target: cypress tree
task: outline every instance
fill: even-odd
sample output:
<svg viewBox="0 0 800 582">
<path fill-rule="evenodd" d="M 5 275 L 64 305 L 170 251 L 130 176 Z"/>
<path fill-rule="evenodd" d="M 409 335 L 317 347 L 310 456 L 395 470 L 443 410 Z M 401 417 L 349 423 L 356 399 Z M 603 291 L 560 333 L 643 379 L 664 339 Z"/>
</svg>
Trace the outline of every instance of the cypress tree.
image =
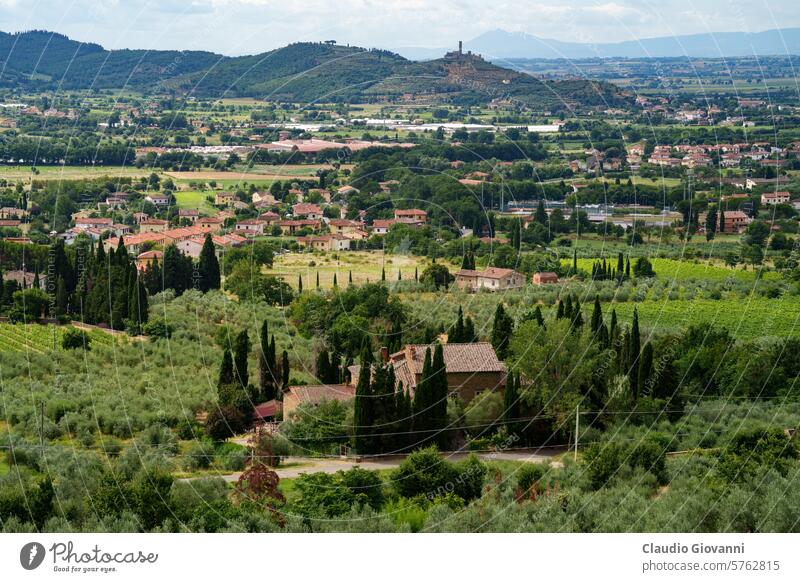
<svg viewBox="0 0 800 582">
<path fill-rule="evenodd" d="M 418 267 L 415 267 L 415 273 L 414 277 L 416 282 L 418 282 L 419 279 L 418 274 Z"/>
<path fill-rule="evenodd" d="M 316 376 L 319 382 L 323 384 L 329 383 L 330 376 L 331 376 L 329 356 L 327 350 L 322 349 L 317 357 L 316 366 Z"/>
<path fill-rule="evenodd" d="M 369 447 L 369 437 L 373 424 L 371 378 L 372 359 L 369 350 L 365 347 L 361 354 L 361 362 L 358 381 L 356 387 L 354 401 L 354 410 L 353 445 L 357 452 L 365 452 Z"/>
<path fill-rule="evenodd" d="M 218 388 L 224 387 L 232 384 L 234 378 L 233 361 L 231 355 L 230 350 L 226 348 L 223 353 L 223 357 L 220 368 L 218 380 Z"/>
<path fill-rule="evenodd" d="M 385 281 L 386 279 L 385 267 L 384 269 L 382 266 L 381 277 L 381 281 Z"/>
<path fill-rule="evenodd" d="M 352 271 L 349 271 L 348 280 L 349 285 L 352 285 L 353 283 Z"/>
<path fill-rule="evenodd" d="M 649 386 L 649 381 L 651 376 L 653 364 L 653 348 L 651 343 L 647 342 L 643 348 L 642 351 L 639 363 L 638 380 L 640 388 L 639 392 L 643 395 L 648 395 L 652 393 L 652 386 Z"/>
<path fill-rule="evenodd" d="M 573 260 L 572 275 L 577 274 L 578 270 L 577 263 L 577 249 L 573 249 Z"/>
<path fill-rule="evenodd" d="M 631 276 L 631 271 L 630 258 L 628 257 L 625 264 L 625 280 L 629 280 Z"/>
<path fill-rule="evenodd" d="M 147 291 L 145 288 L 140 276 L 137 274 L 131 276 L 132 283 L 128 303 L 128 319 L 132 321 L 137 327 L 140 326 L 148 321 L 148 312 L 149 308 Z"/>
<path fill-rule="evenodd" d="M 617 264 L 616 270 L 618 274 L 621 274 L 624 270 L 624 260 L 623 253 L 619 251 L 618 255 Z"/>
<path fill-rule="evenodd" d="M 417 384 L 414 394 L 413 403 L 413 431 L 422 433 L 416 445 L 430 437 L 428 432 L 432 426 L 431 418 L 432 410 L 431 411 L 432 398 L 430 393 L 431 373 L 431 357 L 430 348 L 426 348 L 421 377 Z"/>
<path fill-rule="evenodd" d="M 240 332 L 237 336 L 234 343 L 234 357 L 235 377 L 241 386 L 246 388 L 249 384 L 248 363 L 248 357 L 250 349 L 250 343 L 247 330 L 245 329 Z"/>
<path fill-rule="evenodd" d="M 336 288 L 338 287 L 337 275 L 338 274 L 334 273 L 333 280 L 333 287 Z"/>
<path fill-rule="evenodd" d="M 433 389 L 430 394 L 433 396 L 432 411 L 433 413 L 431 417 L 435 438 L 441 448 L 445 447 L 448 441 L 447 434 L 444 430 L 447 425 L 447 405 L 449 388 L 447 381 L 447 373 L 443 353 L 443 347 L 441 343 L 437 342 L 434 352 L 432 363 L 433 382 L 431 382 Z"/>
<path fill-rule="evenodd" d="M 505 359 L 508 355 L 508 348 L 513 331 L 513 322 L 510 316 L 507 315 L 502 303 L 498 303 L 495 313 L 494 318 L 492 331 L 491 342 L 500 359 Z"/>
<path fill-rule="evenodd" d="M 287 390 L 289 386 L 290 374 L 290 370 L 288 352 L 285 350 L 283 350 L 282 355 L 281 371 L 282 379 L 282 389 L 283 391 Z"/>
<path fill-rule="evenodd" d="M 259 336 L 259 343 L 260 347 L 259 352 L 259 383 L 263 400 L 270 400 L 276 398 L 276 376 L 275 371 L 276 365 L 275 358 L 274 345 L 270 345 L 268 323 L 266 318 L 262 324 Z"/>
<path fill-rule="evenodd" d="M 221 279 L 219 262 L 217 258 L 216 253 L 211 234 L 206 232 L 205 238 L 199 259 L 198 272 L 199 272 L 198 285 L 199 290 L 204 293 L 212 289 L 219 289 Z"/>
<path fill-rule="evenodd" d="M 610 324 L 609 333 L 609 338 L 612 342 L 615 340 L 618 332 L 618 324 L 616 312 L 615 308 L 612 308 L 611 320 Z"/>
<path fill-rule="evenodd" d="M 459 305 L 457 320 L 449 335 L 448 341 L 451 343 L 462 343 L 466 342 L 465 335 L 465 326 L 463 316 L 463 310 Z"/>
<path fill-rule="evenodd" d="M 640 388 L 638 370 L 641 347 L 640 333 L 638 319 L 638 311 L 635 306 L 634 311 L 630 338 L 629 359 L 629 373 L 631 388 L 634 399 L 638 398 Z"/>
<path fill-rule="evenodd" d="M 544 204 L 543 199 L 540 199 L 534 216 L 534 220 L 538 223 L 546 227 L 548 222 L 548 217 L 545 208 Z"/>
<path fill-rule="evenodd" d="M 298 275 L 298 294 L 302 294 L 303 290 L 303 285 L 302 276 L 300 275 Z"/>
<path fill-rule="evenodd" d="M 517 432 L 516 422 L 520 416 L 519 375 L 515 376 L 513 372 L 508 373 L 507 384 L 504 393 L 504 418 L 508 431 L 512 433 Z"/>
<path fill-rule="evenodd" d="M 603 324 L 602 312 L 599 300 L 599 296 L 596 295 L 594 305 L 591 321 L 590 327 L 593 335 L 596 336 L 600 328 Z"/>
<path fill-rule="evenodd" d="M 63 277 L 59 275 L 58 277 L 56 289 L 56 300 L 55 302 L 57 315 L 63 315 L 67 313 L 68 305 L 68 299 L 65 281 Z M 2 283 L 2 278 L 0 273 L 0 284 Z M 2 287 L 0 286 L 0 293 L 2 293 Z"/>
<path fill-rule="evenodd" d="M 564 318 L 565 314 L 564 303 L 559 298 L 557 308 L 556 319 L 560 319 Z"/>
<path fill-rule="evenodd" d="M 473 320 L 470 316 L 467 316 L 464 327 L 464 341 L 468 343 L 472 343 L 477 341 L 477 338 Z"/>
<path fill-rule="evenodd" d="M 320 287 L 320 282 L 319 271 L 317 271 L 316 274 L 316 289 L 319 289 Z"/>
<path fill-rule="evenodd" d="M 402 274 L 400 269 L 398 269 L 397 280 L 400 281 L 402 280 Z"/>
</svg>

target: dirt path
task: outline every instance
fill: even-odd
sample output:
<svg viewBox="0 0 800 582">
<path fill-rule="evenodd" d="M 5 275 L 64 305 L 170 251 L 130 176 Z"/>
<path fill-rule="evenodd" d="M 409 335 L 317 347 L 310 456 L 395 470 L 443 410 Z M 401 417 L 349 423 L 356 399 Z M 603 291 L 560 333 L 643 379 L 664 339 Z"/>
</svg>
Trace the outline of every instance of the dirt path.
<svg viewBox="0 0 800 582">
<path fill-rule="evenodd" d="M 404 459 L 404 454 L 392 457 L 363 459 L 359 462 L 353 459 L 318 458 L 300 457 L 288 457 L 284 459 L 283 466 L 277 468 L 276 472 L 280 478 L 294 478 L 300 475 L 319 472 L 328 473 L 334 473 L 341 470 L 347 470 L 357 466 L 367 470 L 383 470 L 397 468 Z M 485 461 L 502 460 L 537 463 L 544 463 L 565 450 L 549 448 L 510 451 L 477 453 L 478 457 Z M 459 461 L 467 458 L 470 452 L 453 452 L 444 457 L 450 461 Z M 232 482 L 238 481 L 241 472 L 221 476 L 225 481 Z M 187 480 L 197 479 L 196 476 Z M 561 463 L 553 464 L 558 467 Z"/>
</svg>

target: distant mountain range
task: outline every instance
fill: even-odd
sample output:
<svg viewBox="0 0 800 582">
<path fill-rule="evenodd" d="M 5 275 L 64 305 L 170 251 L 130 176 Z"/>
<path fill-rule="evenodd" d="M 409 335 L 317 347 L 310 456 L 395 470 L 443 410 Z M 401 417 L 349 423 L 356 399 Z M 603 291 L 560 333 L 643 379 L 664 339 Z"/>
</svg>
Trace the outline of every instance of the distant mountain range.
<svg viewBox="0 0 800 582">
<path fill-rule="evenodd" d="M 645 58 L 650 57 L 700 57 L 709 58 L 800 54 L 800 28 L 786 28 L 755 33 L 735 32 L 712 33 L 652 38 L 612 43 L 588 44 L 547 39 L 524 33 L 515 33 L 499 30 L 488 32 L 464 43 L 465 48 L 482 55 L 487 59 L 494 60 L 513 58 L 576 59 L 599 57 Z M 441 53 L 441 49 L 407 47 L 394 50 L 409 59 L 427 59 Z"/>
<path fill-rule="evenodd" d="M 96 44 L 78 42 L 60 34 L 43 31 L 8 34 L 0 32 L 0 86 L 35 90 L 128 88 L 145 92 L 175 92 L 202 97 L 242 96 L 294 102 L 416 99 L 463 104 L 484 104 L 496 99 L 515 100 L 522 104 L 557 110 L 569 104 L 586 105 L 620 104 L 627 99 L 610 83 L 581 80 L 545 81 L 495 65 L 482 59 L 453 53 L 422 62 L 414 62 L 392 52 L 324 43 L 296 43 L 258 55 L 234 57 L 199 51 L 107 50 Z"/>
</svg>

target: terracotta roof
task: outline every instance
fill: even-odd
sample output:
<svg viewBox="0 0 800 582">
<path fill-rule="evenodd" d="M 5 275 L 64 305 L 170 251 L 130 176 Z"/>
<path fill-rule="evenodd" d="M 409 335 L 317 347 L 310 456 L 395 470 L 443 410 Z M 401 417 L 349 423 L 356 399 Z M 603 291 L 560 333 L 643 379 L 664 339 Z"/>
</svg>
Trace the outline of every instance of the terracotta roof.
<svg viewBox="0 0 800 582">
<path fill-rule="evenodd" d="M 274 399 L 273 399 L 254 406 L 254 417 L 261 418 L 274 417 L 281 408 L 281 403 Z"/>
<path fill-rule="evenodd" d="M 330 385 L 316 385 L 290 386 L 289 390 L 297 399 L 299 403 L 309 403 L 316 404 L 324 400 L 335 400 L 344 401 L 352 399 L 355 395 L 355 386 L 344 384 L 332 384 Z"/>
<path fill-rule="evenodd" d="M 480 277 L 494 279 L 501 279 L 511 275 L 515 272 L 513 269 L 508 269 L 492 267 L 489 267 L 482 271 L 469 270 L 463 269 L 456 272 L 455 275 L 465 277 Z"/>
<path fill-rule="evenodd" d="M 484 342 L 476 343 L 449 343 L 443 344 L 443 353 L 447 372 L 505 372 L 505 366 L 498 358 L 491 344 Z M 412 373 L 418 374 L 422 372 L 426 349 L 430 349 L 432 356 L 436 345 L 412 344 L 407 346 L 403 353 L 411 356 L 411 360 L 404 356 L 407 363 Z"/>
</svg>

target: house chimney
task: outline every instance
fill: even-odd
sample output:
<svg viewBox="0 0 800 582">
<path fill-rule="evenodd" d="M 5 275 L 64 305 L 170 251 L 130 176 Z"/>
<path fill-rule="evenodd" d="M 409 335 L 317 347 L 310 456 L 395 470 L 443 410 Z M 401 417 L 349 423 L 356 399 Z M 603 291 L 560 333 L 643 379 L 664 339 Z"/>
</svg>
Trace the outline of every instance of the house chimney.
<svg viewBox="0 0 800 582">
<path fill-rule="evenodd" d="M 382 346 L 380 349 L 380 354 L 381 360 L 386 364 L 389 360 L 389 352 L 388 347 Z"/>
</svg>

